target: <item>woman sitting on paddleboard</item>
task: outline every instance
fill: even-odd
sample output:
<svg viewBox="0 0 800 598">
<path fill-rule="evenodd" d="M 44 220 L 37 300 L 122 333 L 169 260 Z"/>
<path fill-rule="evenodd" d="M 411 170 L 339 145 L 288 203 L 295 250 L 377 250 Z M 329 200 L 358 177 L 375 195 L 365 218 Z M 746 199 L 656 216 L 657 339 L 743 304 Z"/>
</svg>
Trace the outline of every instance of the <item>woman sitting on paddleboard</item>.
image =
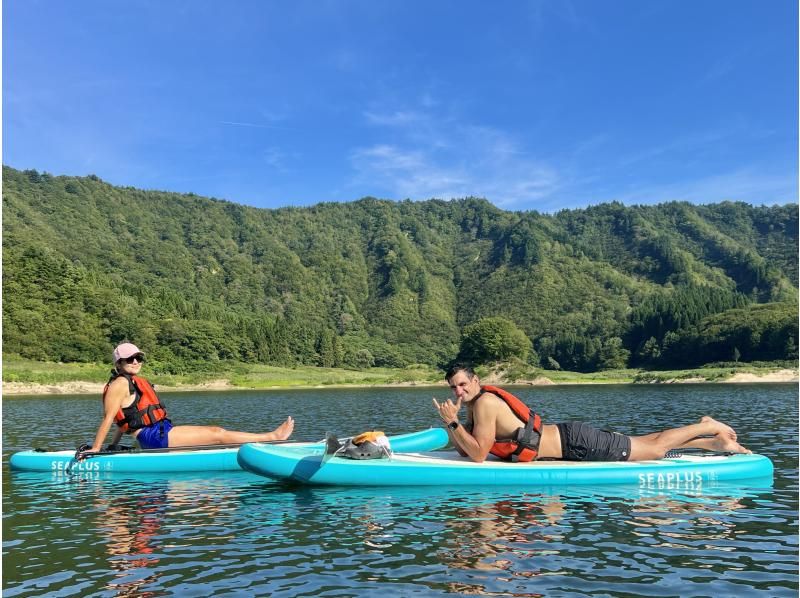
<svg viewBox="0 0 800 598">
<path fill-rule="evenodd" d="M 158 398 L 151 384 L 138 375 L 146 356 L 134 344 L 125 342 L 119 345 L 113 351 L 114 370 L 103 392 L 104 415 L 90 452 L 99 452 L 112 424 L 117 424 L 111 444 L 116 446 L 124 433 L 132 434 L 142 448 L 148 449 L 187 446 L 234 444 L 280 440 L 286 440 L 293 432 L 294 422 L 291 417 L 270 433 L 251 433 L 226 430 L 217 426 L 199 426 L 187 425 L 173 426 L 163 405 Z"/>
</svg>

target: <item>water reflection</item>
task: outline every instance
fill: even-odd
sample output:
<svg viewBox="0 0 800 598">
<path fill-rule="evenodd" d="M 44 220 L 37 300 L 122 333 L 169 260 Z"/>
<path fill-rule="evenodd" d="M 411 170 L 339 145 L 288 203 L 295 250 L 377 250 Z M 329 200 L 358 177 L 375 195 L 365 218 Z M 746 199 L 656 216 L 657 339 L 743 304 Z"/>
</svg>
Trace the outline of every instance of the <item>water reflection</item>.
<svg viewBox="0 0 800 598">
<path fill-rule="evenodd" d="M 3 471 L 3 596 L 304 595 L 364 596 L 469 594 L 476 595 L 652 595 L 663 591 L 677 595 L 746 595 L 797 596 L 797 388 L 706 386 L 688 388 L 612 387 L 534 389 L 529 396 L 557 421 L 575 417 L 601 421 L 625 431 L 650 430 L 667 425 L 670 414 L 713 411 L 747 433 L 747 446 L 774 459 L 775 487 L 636 488 L 289 488 L 246 473 L 211 477 L 129 476 L 55 478 L 47 474 Z M 171 402 L 190 419 L 202 408 L 206 416 L 232 428 L 249 426 L 254 413 L 268 419 L 276 411 L 298 413 L 310 438 L 320 438 L 326 431 L 366 429 L 367 423 L 397 433 L 429 427 L 430 391 L 409 389 L 380 397 L 371 390 L 350 400 L 348 392 L 295 393 L 289 398 L 266 393 L 196 396 Z M 4 402 L 4 459 L 13 451 L 39 446 L 72 448 L 96 422 L 97 396 L 80 398 L 48 397 Z M 50 425 L 52 412 L 89 413 L 63 427 Z"/>
<path fill-rule="evenodd" d="M 677 498 L 664 497 L 660 499 L 648 498 L 637 501 L 627 513 L 627 524 L 633 528 L 632 535 L 653 541 L 653 548 L 679 548 L 684 550 L 701 551 L 715 550 L 728 551 L 736 550 L 732 544 L 740 530 L 740 525 L 732 515 L 737 511 L 747 508 L 746 496 L 712 497 L 707 495 L 704 499 L 687 502 L 685 495 Z"/>
<path fill-rule="evenodd" d="M 560 500 L 531 496 L 483 503 L 475 506 L 461 507 L 442 511 L 446 518 L 448 530 L 452 537 L 441 554 L 453 567 L 475 569 L 508 569 L 510 561 L 498 557 L 512 549 L 518 555 L 534 554 L 533 546 L 537 543 L 548 543 L 559 538 L 558 534 L 551 531 L 559 522 L 565 511 L 566 505 Z"/>
<path fill-rule="evenodd" d="M 106 589 L 114 591 L 116 596 L 153 596 L 154 592 L 147 592 L 142 589 L 158 581 L 159 575 L 153 570 L 160 560 L 155 551 L 154 540 L 160 529 L 166 514 L 168 502 L 166 490 L 127 496 L 99 497 L 95 504 L 99 515 L 98 527 L 107 540 L 108 562 L 111 570 L 117 572 L 114 580 L 105 585 Z"/>
<path fill-rule="evenodd" d="M 525 495 L 518 497 L 486 502 L 472 506 L 456 505 L 452 510 L 445 510 L 447 526 L 446 544 L 439 552 L 442 562 L 451 568 L 485 572 L 496 572 L 493 582 L 518 585 L 531 578 L 550 573 L 534 566 L 537 562 L 536 555 L 545 555 L 554 553 L 547 545 L 563 540 L 558 527 L 566 511 L 567 505 L 556 497 L 546 497 L 534 495 Z M 483 595 L 494 594 L 486 585 L 461 581 L 447 583 L 450 592 Z M 539 596 L 543 594 L 517 591 L 507 594 L 515 596 Z"/>
<path fill-rule="evenodd" d="M 634 491 L 625 494 L 618 488 L 602 492 L 580 489 L 541 495 L 532 494 L 470 504 L 457 501 L 448 508 L 440 510 L 447 529 L 438 556 L 449 568 L 465 570 L 473 583 L 467 583 L 464 579 L 446 584 L 449 591 L 474 595 L 497 595 L 499 587 L 504 587 L 503 595 L 524 596 L 541 596 L 529 587 L 539 577 L 570 576 L 570 569 L 561 565 L 572 562 L 577 554 L 589 548 L 586 544 L 605 545 L 618 552 L 620 534 L 608 525 L 609 520 L 634 528 L 633 535 L 640 537 L 643 544 L 651 544 L 653 550 L 665 548 L 691 548 L 698 551 L 734 550 L 736 537 L 743 529 L 730 515 L 748 507 L 749 498 L 758 494 L 759 489 L 726 487 L 725 492 L 738 491 L 738 495 L 695 492 L 690 494 L 664 491 L 639 495 Z M 647 563 L 638 563 L 635 570 L 647 571 Z M 595 528 L 593 519 L 603 522 L 603 530 Z M 652 554 L 644 559 L 660 560 Z M 637 559 L 634 554 L 626 559 Z"/>
<path fill-rule="evenodd" d="M 119 597 L 148 597 L 163 593 L 152 588 L 159 588 L 164 570 L 160 565 L 163 558 L 176 549 L 185 549 L 196 543 L 202 543 L 211 532 L 215 542 L 225 543 L 236 538 L 234 533 L 220 533 L 220 529 L 227 529 L 227 521 L 238 506 L 240 488 L 225 484 L 224 480 L 212 481 L 189 478 L 125 486 L 126 492 L 110 493 L 100 485 L 96 486 L 95 510 L 98 530 L 105 540 L 108 566 L 114 577 L 103 586 Z"/>
</svg>

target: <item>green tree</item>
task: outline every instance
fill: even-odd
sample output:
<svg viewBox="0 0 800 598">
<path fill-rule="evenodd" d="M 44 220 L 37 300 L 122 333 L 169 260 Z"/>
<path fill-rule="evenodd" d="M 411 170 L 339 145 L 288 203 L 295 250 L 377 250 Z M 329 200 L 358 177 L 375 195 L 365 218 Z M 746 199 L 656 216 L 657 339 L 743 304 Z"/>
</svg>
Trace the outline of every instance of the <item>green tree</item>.
<svg viewBox="0 0 800 598">
<path fill-rule="evenodd" d="M 459 358 L 476 363 L 484 363 L 492 361 L 503 361 L 515 358 L 525 361 L 531 349 L 531 341 L 519 327 L 512 321 L 502 317 L 487 317 L 480 320 L 464 329 L 462 336 Z"/>
<path fill-rule="evenodd" d="M 633 361 L 656 367 L 729 360 L 736 346 L 743 360 L 797 359 L 798 206 L 754 206 L 731 202 L 699 206 L 680 202 L 635 207 L 614 203 L 550 214 L 503 211 L 482 198 L 395 202 L 367 198 L 351 203 L 323 203 L 308 207 L 263 210 L 190 194 L 164 193 L 110 185 L 95 177 L 61 177 L 3 167 L 3 350 L 32 358 L 71 361 L 106 361 L 113 344 L 126 337 L 144 345 L 161 372 L 187 371 L 230 359 L 279 365 L 371 363 L 390 366 L 420 363 L 442 366 L 459 353 L 460 332 L 485 318 L 501 317 L 517 326 L 503 337 L 510 347 L 464 347 L 484 358 L 527 354 L 530 363 L 586 371 L 620 364 L 629 350 Z"/>
<path fill-rule="evenodd" d="M 334 367 L 337 361 L 337 358 L 334 343 L 334 334 L 328 329 L 324 329 L 321 334 L 317 346 L 317 350 L 319 358 L 319 365 L 323 367 Z"/>
<path fill-rule="evenodd" d="M 617 369 L 626 367 L 631 352 L 624 348 L 622 339 L 618 337 L 613 337 L 604 342 L 599 354 L 599 360 L 598 364 L 600 369 Z"/>
<path fill-rule="evenodd" d="M 360 349 L 352 356 L 351 361 L 352 365 L 358 368 L 363 369 L 369 368 L 374 366 L 375 362 L 374 358 L 368 349 Z"/>
</svg>

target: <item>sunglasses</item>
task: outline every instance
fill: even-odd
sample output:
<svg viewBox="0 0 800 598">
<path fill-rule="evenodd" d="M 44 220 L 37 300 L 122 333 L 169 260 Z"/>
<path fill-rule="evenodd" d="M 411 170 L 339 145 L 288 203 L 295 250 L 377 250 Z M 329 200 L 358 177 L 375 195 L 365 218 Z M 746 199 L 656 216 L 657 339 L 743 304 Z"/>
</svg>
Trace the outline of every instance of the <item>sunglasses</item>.
<svg viewBox="0 0 800 598">
<path fill-rule="evenodd" d="M 144 363 L 145 359 L 144 355 L 140 353 L 127 358 L 125 358 L 121 361 L 123 361 L 127 364 L 131 364 L 135 362 L 135 361 L 139 363 Z"/>
</svg>

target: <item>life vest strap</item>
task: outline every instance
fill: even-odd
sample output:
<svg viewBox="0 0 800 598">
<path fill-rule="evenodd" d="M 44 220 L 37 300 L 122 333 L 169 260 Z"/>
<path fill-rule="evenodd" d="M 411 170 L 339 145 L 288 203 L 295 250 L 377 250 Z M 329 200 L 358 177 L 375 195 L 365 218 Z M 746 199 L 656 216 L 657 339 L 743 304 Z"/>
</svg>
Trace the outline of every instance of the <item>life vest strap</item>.
<svg viewBox="0 0 800 598">
<path fill-rule="evenodd" d="M 166 409 L 156 393 L 152 385 L 143 378 L 120 372 L 114 372 L 104 391 L 104 397 L 111 382 L 118 377 L 123 377 L 127 379 L 129 387 L 129 391 L 135 398 L 132 404 L 127 407 L 121 408 L 114 420 L 123 432 L 130 433 L 136 430 L 168 419 Z M 163 424 L 160 432 L 164 435 Z"/>
<path fill-rule="evenodd" d="M 542 422 L 540 416 L 534 412 L 520 399 L 502 388 L 489 385 L 484 385 L 479 396 L 486 392 L 492 393 L 506 403 L 513 413 L 523 425 L 516 430 L 510 440 L 500 441 L 496 440 L 489 452 L 503 459 L 526 462 L 535 460 L 537 458 L 542 429 Z"/>
<path fill-rule="evenodd" d="M 530 417 L 524 426 L 517 429 L 513 437 L 513 441 L 517 444 L 517 449 L 510 455 L 512 462 L 517 462 L 524 450 L 530 450 L 537 454 L 541 438 L 541 433 L 534 428 L 534 421 L 535 417 Z"/>
</svg>

